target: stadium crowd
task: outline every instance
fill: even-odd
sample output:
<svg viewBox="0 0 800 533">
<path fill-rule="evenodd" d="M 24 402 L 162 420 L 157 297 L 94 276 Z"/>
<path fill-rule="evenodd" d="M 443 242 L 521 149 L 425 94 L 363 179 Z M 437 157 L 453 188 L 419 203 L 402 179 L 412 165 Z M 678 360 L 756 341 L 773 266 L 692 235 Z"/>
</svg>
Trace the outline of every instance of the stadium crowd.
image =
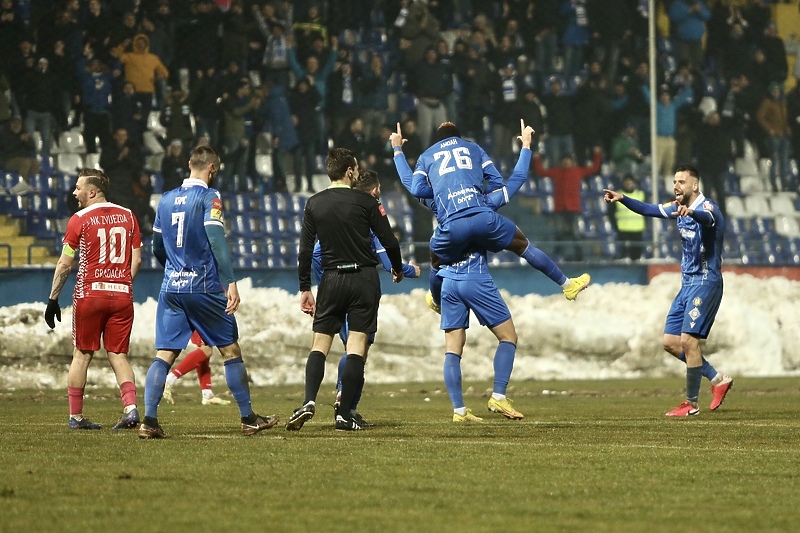
<svg viewBox="0 0 800 533">
<path fill-rule="evenodd" d="M 389 136 L 398 120 L 408 141 L 404 150 L 412 166 L 440 122 L 453 119 L 466 137 L 480 141 L 504 173 L 513 167 L 513 139 L 520 116 L 537 131 L 534 144 L 552 167 L 589 164 L 601 148 L 603 159 L 619 175 L 647 176 L 650 153 L 647 42 L 647 0 L 297 0 L 0 0 L 0 164 L 26 177 L 55 168 L 53 154 L 62 132 L 81 129 L 87 154 L 100 154 L 98 163 L 111 178 L 108 198 L 135 211 L 145 231 L 151 226 L 152 173 L 162 176 L 165 191 L 185 178 L 190 148 L 209 143 L 223 154 L 222 191 L 310 192 L 330 145 L 352 149 L 364 166 L 378 172 L 386 190 L 398 188 Z M 786 78 L 800 78 L 800 61 L 789 76 L 787 56 L 800 54 L 800 40 L 779 38 L 769 3 L 763 0 L 670 0 L 657 2 L 660 15 L 669 21 L 669 34 L 658 36 L 658 119 L 655 157 L 664 176 L 671 176 L 677 162 L 695 162 L 724 211 L 725 181 L 721 177 L 749 145 L 771 160 L 770 181 L 773 192 L 797 189 L 789 158 L 800 153 L 800 85 L 783 94 Z M 556 186 L 555 198 L 572 196 L 580 191 Z M 31 192 L 29 182 L 20 182 L 12 193 Z M 147 156 L 166 151 L 156 168 Z"/>
</svg>

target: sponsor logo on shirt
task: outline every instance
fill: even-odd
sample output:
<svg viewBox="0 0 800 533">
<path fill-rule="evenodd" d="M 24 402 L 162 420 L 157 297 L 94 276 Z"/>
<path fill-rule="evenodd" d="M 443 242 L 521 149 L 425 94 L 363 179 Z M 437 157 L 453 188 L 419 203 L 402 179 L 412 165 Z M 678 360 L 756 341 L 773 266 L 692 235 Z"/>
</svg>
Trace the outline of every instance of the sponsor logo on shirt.
<svg viewBox="0 0 800 533">
<path fill-rule="evenodd" d="M 221 199 L 215 197 L 212 202 L 212 207 L 210 217 L 217 220 L 222 221 L 223 215 L 223 205 Z"/>
</svg>

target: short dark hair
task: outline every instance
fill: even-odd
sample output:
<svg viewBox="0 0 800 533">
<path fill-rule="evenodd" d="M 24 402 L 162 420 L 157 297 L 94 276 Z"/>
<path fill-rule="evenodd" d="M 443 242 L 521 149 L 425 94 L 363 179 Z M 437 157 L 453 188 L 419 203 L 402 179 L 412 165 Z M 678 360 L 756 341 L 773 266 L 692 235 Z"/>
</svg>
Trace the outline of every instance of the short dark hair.
<svg viewBox="0 0 800 533">
<path fill-rule="evenodd" d="M 355 168 L 357 164 L 354 152 L 352 150 L 344 148 L 335 148 L 330 150 L 326 160 L 326 168 L 328 176 L 332 181 L 337 180 L 341 180 L 345 175 L 348 168 Z"/>
<path fill-rule="evenodd" d="M 89 168 L 79 170 L 78 178 L 84 178 L 84 182 L 86 185 L 94 187 L 102 193 L 105 194 L 109 185 L 109 178 L 102 170 Z"/>
<path fill-rule="evenodd" d="M 461 133 L 454 123 L 450 122 L 443 122 L 437 129 L 434 135 L 432 140 L 432 144 L 434 144 L 448 138 L 453 137 L 461 137 Z"/>
<path fill-rule="evenodd" d="M 699 180 L 700 176 L 699 172 L 697 168 L 691 165 L 681 165 L 676 169 L 676 173 L 681 172 L 686 172 L 690 175 Z"/>
<path fill-rule="evenodd" d="M 357 180 L 352 183 L 352 188 L 369 193 L 379 184 L 379 178 L 377 173 L 372 170 L 365 170 L 360 172 Z"/>
<path fill-rule="evenodd" d="M 216 151 L 208 145 L 199 145 L 193 149 L 192 154 L 191 152 L 189 163 L 190 167 L 197 169 L 203 169 L 212 163 L 215 171 L 218 171 L 220 166 L 220 158 Z"/>
</svg>

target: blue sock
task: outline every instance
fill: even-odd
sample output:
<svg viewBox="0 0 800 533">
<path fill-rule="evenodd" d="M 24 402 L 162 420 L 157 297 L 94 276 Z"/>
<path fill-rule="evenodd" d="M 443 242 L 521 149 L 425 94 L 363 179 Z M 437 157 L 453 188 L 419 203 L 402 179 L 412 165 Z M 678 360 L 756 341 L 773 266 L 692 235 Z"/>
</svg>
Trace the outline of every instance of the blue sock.
<svg viewBox="0 0 800 533">
<path fill-rule="evenodd" d="M 533 246 L 529 242 L 528 246 L 521 255 L 531 266 L 544 274 L 560 286 L 561 286 L 567 281 L 567 277 L 560 269 L 552 259 L 539 249 Z"/>
<path fill-rule="evenodd" d="M 437 275 L 439 269 L 431 266 L 430 270 L 429 279 L 429 285 L 433 298 L 434 304 L 441 306 L 441 292 L 443 279 Z"/>
<path fill-rule="evenodd" d="M 443 372 L 444 376 L 444 381 L 450 397 L 454 409 L 465 407 L 462 388 L 462 377 L 460 364 L 461 362 L 461 357 L 448 351 L 445 356 Z"/>
<path fill-rule="evenodd" d="M 342 356 L 338 364 L 337 371 L 337 377 L 336 390 L 341 393 L 342 387 L 342 376 L 346 362 L 347 358 L 347 353 L 345 352 Z"/>
<path fill-rule="evenodd" d="M 224 361 L 224 367 L 226 382 L 239 409 L 240 417 L 245 418 L 253 413 L 246 368 L 242 358 L 238 357 Z"/>
<path fill-rule="evenodd" d="M 696 403 L 698 399 L 702 377 L 701 367 L 687 368 L 686 375 L 686 398 L 688 401 Z"/>
<path fill-rule="evenodd" d="M 157 419 L 157 413 L 158 405 L 162 397 L 165 386 L 166 377 L 171 365 L 159 358 L 155 358 L 146 375 L 144 399 L 145 403 L 145 416 Z"/>
<path fill-rule="evenodd" d="M 494 383 L 493 392 L 500 394 L 505 395 L 512 371 L 515 357 L 516 345 L 510 342 L 504 341 L 499 343 L 498 347 L 496 351 L 493 364 L 494 370 Z"/>
<path fill-rule="evenodd" d="M 702 361 L 702 368 L 701 366 L 702 376 L 710 381 L 719 373 L 703 356 Z M 685 353 L 682 353 L 679 358 L 681 361 L 686 362 Z"/>
</svg>

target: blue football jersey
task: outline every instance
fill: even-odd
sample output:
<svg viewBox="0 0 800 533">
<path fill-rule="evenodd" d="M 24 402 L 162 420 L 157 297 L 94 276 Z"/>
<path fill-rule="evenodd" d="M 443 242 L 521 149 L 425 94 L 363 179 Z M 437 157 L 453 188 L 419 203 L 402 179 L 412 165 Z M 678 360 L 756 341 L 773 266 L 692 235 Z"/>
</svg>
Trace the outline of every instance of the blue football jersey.
<svg viewBox="0 0 800 533">
<path fill-rule="evenodd" d="M 486 251 L 482 252 L 473 252 L 460 261 L 454 263 L 441 266 L 438 275 L 444 278 L 459 280 L 492 279 L 489 271 Z"/>
<path fill-rule="evenodd" d="M 722 254 L 725 226 L 725 222 L 718 205 L 713 201 L 700 194 L 698 198 L 688 207 L 697 213 L 707 212 L 708 217 L 700 216 L 709 220 L 709 224 L 703 224 L 691 216 L 677 217 L 677 225 L 682 241 L 682 255 L 681 266 L 682 274 L 695 279 L 689 283 L 699 281 L 710 284 L 722 284 Z M 674 219 L 678 204 L 673 203 L 660 205 L 659 210 L 664 218 Z"/>
<path fill-rule="evenodd" d="M 418 198 L 431 198 L 436 207 L 436 215 L 439 222 L 471 214 L 477 209 L 484 210 L 488 209 L 485 194 L 503 186 L 503 179 L 487 154 L 479 145 L 458 137 L 450 137 L 428 148 L 419 158 L 412 177 L 411 193 Z"/>
<path fill-rule="evenodd" d="M 162 234 L 167 257 L 164 280 L 161 287 L 162 291 L 178 293 L 217 293 L 223 291 L 218 272 L 218 268 L 205 229 L 206 224 L 223 226 L 223 207 L 218 190 L 210 188 L 201 180 L 191 178 L 185 180 L 181 186 L 165 193 L 162 197 L 157 208 L 153 230 Z"/>
</svg>

